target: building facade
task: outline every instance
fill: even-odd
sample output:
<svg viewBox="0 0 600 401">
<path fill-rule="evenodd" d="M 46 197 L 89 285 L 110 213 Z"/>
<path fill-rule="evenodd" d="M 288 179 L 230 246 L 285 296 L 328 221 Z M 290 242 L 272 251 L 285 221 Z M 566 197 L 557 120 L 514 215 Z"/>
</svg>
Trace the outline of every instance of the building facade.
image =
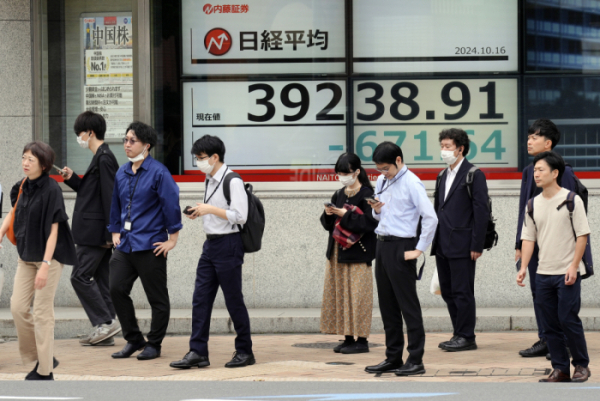
<svg viewBox="0 0 600 401">
<path fill-rule="evenodd" d="M 401 145 L 407 166 L 422 178 L 430 193 L 442 165 L 437 137 L 442 128 L 461 127 L 473 138 L 469 160 L 483 169 L 488 179 L 500 240 L 498 246 L 485 253 L 478 263 L 476 294 L 479 307 L 531 307 L 531 293 L 515 285 L 514 249 L 521 170 L 531 161 L 526 151 L 527 126 L 537 118 L 553 118 L 563 134 L 558 150 L 590 190 L 589 226 L 599 221 L 600 164 L 600 0 L 247 0 L 243 1 L 157 0 L 2 0 L 0 8 L 0 176 L 5 199 L 2 216 L 9 211 L 9 188 L 22 177 L 20 158 L 24 144 L 36 138 L 49 143 L 57 153 L 57 165 L 66 165 L 82 175 L 91 159 L 89 151 L 78 148 L 72 128 L 76 115 L 87 109 L 103 114 L 108 122 L 107 141 L 121 164 L 127 162 L 120 141 L 129 122 L 137 119 L 153 125 L 160 135 L 153 156 L 168 167 L 181 189 L 181 208 L 202 201 L 204 179 L 190 154 L 192 142 L 203 134 L 219 135 L 227 145 L 226 162 L 254 186 L 265 207 L 267 220 L 263 251 L 245 256 L 244 292 L 250 308 L 315 308 L 321 304 L 327 237 L 318 220 L 324 203 L 339 186 L 332 168 L 338 156 L 345 151 L 357 152 L 374 181 L 377 175 L 370 157 L 377 143 L 389 139 Z M 204 237 L 200 221 L 186 220 L 177 246 L 169 255 L 169 285 L 173 308 L 190 308 L 197 262 Z M 15 248 L 6 243 L 0 254 L 6 278 L 0 309 L 9 305 L 17 256 Z M 424 278 L 418 285 L 423 307 L 444 307 L 442 299 L 429 293 L 429 282 L 436 263 L 428 256 Z M 56 306 L 79 306 L 69 281 L 70 268 L 65 267 L 56 300 Z M 582 293 L 584 306 L 600 308 L 597 279 L 585 280 Z M 137 307 L 148 306 L 140 286 L 133 289 Z M 67 208 L 72 212 L 75 196 L 64 186 Z M 600 243 L 592 232 L 593 252 L 600 258 Z M 215 307 L 225 307 L 221 297 Z"/>
</svg>

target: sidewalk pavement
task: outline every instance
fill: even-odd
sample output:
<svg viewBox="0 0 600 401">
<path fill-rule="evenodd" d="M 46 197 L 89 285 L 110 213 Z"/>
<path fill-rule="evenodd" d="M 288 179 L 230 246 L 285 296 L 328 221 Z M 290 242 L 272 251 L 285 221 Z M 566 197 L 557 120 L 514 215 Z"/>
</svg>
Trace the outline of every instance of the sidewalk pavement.
<svg viewBox="0 0 600 401">
<path fill-rule="evenodd" d="M 123 347 L 126 343 L 122 337 L 116 338 L 114 347 L 89 347 L 80 346 L 77 339 L 55 340 L 55 356 L 61 362 L 55 373 L 55 380 L 188 381 L 359 381 L 476 382 L 535 382 L 549 374 L 550 364 L 544 357 L 532 358 L 521 358 L 517 351 L 529 347 L 538 338 L 534 332 L 508 331 L 495 333 L 481 333 L 477 335 L 478 350 L 452 353 L 439 350 L 437 344 L 452 337 L 450 333 L 428 333 L 424 358 L 427 374 L 410 377 L 397 377 L 393 374 L 373 375 L 364 372 L 364 366 L 376 364 L 385 359 L 384 334 L 374 334 L 369 337 L 372 352 L 352 355 L 336 354 L 332 350 L 342 336 L 317 334 L 277 334 L 253 335 L 253 348 L 257 363 L 249 367 L 233 369 L 224 368 L 224 364 L 229 361 L 234 350 L 234 334 L 214 335 L 209 339 L 211 367 L 199 369 L 179 370 L 170 368 L 168 363 L 183 357 L 188 351 L 188 336 L 169 336 L 164 339 L 161 358 L 149 361 L 138 361 L 135 356 L 128 359 L 113 360 L 109 355 Z M 33 364 L 21 365 L 17 340 L 11 339 L 0 345 L 0 380 L 23 380 L 26 373 L 33 368 Z M 589 331 L 586 335 L 589 353 L 592 360 L 590 382 L 600 383 L 600 364 L 597 359 L 600 349 L 600 333 Z M 308 346 L 324 348 L 304 348 Z"/>
</svg>

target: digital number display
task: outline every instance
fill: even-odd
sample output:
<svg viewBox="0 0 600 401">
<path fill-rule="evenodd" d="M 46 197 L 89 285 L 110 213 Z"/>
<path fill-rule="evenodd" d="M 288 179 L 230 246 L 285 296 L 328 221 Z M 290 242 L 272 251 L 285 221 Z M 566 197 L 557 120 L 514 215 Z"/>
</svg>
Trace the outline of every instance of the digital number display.
<svg viewBox="0 0 600 401">
<path fill-rule="evenodd" d="M 346 150 L 347 105 L 345 81 L 282 81 L 260 82 L 237 81 L 233 82 L 184 82 L 184 122 L 185 132 L 184 157 L 185 173 L 199 174 L 190 152 L 193 142 L 205 134 L 216 135 L 225 142 L 227 149 L 227 161 L 235 170 L 244 171 L 286 170 L 294 175 L 293 170 L 302 169 L 316 170 L 332 168 L 340 154 Z"/>
<path fill-rule="evenodd" d="M 517 143 L 517 79 L 457 79 L 453 80 L 376 80 L 354 81 L 354 128 L 355 150 L 363 162 L 372 165 L 372 152 L 379 143 L 386 140 L 396 142 L 403 150 L 406 165 L 413 168 L 438 168 L 444 166 L 439 153 L 439 133 L 442 129 L 455 127 L 463 129 L 470 135 L 471 147 L 467 159 L 481 167 L 513 170 L 518 166 Z"/>
</svg>

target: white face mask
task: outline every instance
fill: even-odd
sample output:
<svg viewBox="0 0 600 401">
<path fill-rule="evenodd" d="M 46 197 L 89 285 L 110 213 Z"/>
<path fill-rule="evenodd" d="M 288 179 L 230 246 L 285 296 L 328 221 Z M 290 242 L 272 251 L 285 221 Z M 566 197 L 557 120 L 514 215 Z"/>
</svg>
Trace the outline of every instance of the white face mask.
<svg viewBox="0 0 600 401">
<path fill-rule="evenodd" d="M 144 149 L 141 153 L 136 156 L 132 158 L 128 158 L 130 162 L 131 161 L 133 163 L 143 160 L 144 160 L 144 158 L 147 148 L 144 148 Z"/>
<path fill-rule="evenodd" d="M 338 179 L 341 184 L 347 187 L 350 186 L 351 186 L 356 182 L 356 178 L 354 175 L 344 176 L 338 175 Z"/>
<path fill-rule="evenodd" d="M 214 167 L 214 165 L 210 165 L 209 160 L 209 158 L 205 158 L 207 159 L 199 160 L 197 162 L 197 166 L 199 170 L 208 175 L 209 174 L 213 171 Z"/>
<path fill-rule="evenodd" d="M 449 165 L 451 165 L 455 163 L 458 158 L 459 157 L 453 153 L 456 151 L 448 150 L 441 150 L 441 156 L 445 163 Z"/>
<path fill-rule="evenodd" d="M 80 136 L 77 136 L 77 141 L 80 147 L 84 149 L 85 149 L 89 148 L 89 144 L 90 136 L 88 132 L 88 139 L 87 141 L 83 141 L 80 137 Z M 80 135 L 82 136 L 84 135 Z"/>
</svg>

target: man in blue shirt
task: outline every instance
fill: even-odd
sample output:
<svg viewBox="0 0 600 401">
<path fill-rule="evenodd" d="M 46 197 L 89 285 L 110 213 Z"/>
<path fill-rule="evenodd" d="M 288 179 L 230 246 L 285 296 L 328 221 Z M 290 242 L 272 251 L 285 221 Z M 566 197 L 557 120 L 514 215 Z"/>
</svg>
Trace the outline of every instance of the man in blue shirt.
<svg viewBox="0 0 600 401">
<path fill-rule="evenodd" d="M 552 150 L 560 141 L 560 133 L 557 127 L 551 120 L 543 119 L 538 119 L 529 127 L 528 132 L 527 150 L 530 156 L 536 156 L 541 153 Z M 538 305 L 535 301 L 536 297 L 536 274 L 539 260 L 538 257 L 539 248 L 536 244 L 528 266 L 530 281 L 530 287 L 534 304 L 534 311 L 538 328 L 538 332 L 539 340 L 527 349 L 518 352 L 523 357 L 539 357 L 548 356 L 548 348 L 544 337 L 542 315 Z M 529 164 L 523 171 L 521 188 L 520 193 L 518 223 L 515 248 L 515 261 L 521 260 L 521 233 L 527 204 L 528 200 L 540 194 L 543 190 L 537 187 L 533 175 L 533 164 Z M 571 191 L 575 191 L 576 187 L 573 169 L 567 165 L 559 183 L 562 187 Z"/>
<path fill-rule="evenodd" d="M 150 149 L 157 144 L 157 135 L 153 128 L 141 122 L 134 122 L 127 129 L 124 142 L 125 151 L 130 162 L 121 166 L 116 175 L 111 208 L 109 231 L 116 247 L 110 262 L 110 292 L 127 344 L 120 352 L 112 354 L 112 358 L 128 358 L 136 351 L 145 349 L 137 356 L 138 360 L 150 360 L 160 356 L 162 341 L 166 333 L 170 315 L 170 304 L 167 286 L 167 253 L 175 247 L 182 226 L 179 202 L 179 189 L 166 167 L 154 159 L 149 154 Z M 140 279 L 152 310 L 152 321 L 147 343 L 139 329 L 132 300 L 129 294 L 138 276 Z"/>
<path fill-rule="evenodd" d="M 380 143 L 373 153 L 373 160 L 378 171 L 382 173 L 377 179 L 375 202 L 371 202 L 374 218 L 380 222 L 375 232 L 377 236 L 375 276 L 379 295 L 379 305 L 386 335 L 386 360 L 377 365 L 368 366 L 364 369 L 371 374 L 394 370 L 397 376 L 415 375 L 425 373 L 422 357 L 424 353 L 425 337 L 421 308 L 416 289 L 417 271 L 417 258 L 426 251 L 433 239 L 438 220 L 433 206 L 426 193 L 425 188 L 421 180 L 404 165 L 402 151 L 399 146 L 391 142 Z M 407 349 L 409 356 L 404 364 L 402 358 L 404 345 L 403 316 L 407 326 L 408 344 Z M 417 232 L 420 218 L 421 219 L 421 237 L 417 239 Z"/>
</svg>

